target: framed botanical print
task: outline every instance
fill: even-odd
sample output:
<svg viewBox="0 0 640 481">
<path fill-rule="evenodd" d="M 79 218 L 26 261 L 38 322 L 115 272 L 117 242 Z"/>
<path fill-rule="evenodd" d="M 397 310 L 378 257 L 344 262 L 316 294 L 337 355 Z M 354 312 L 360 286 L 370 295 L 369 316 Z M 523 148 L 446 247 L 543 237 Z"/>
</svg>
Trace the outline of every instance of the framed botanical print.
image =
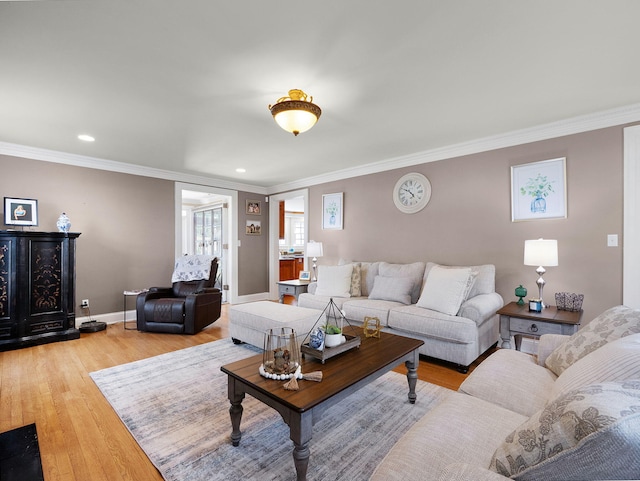
<svg viewBox="0 0 640 481">
<path fill-rule="evenodd" d="M 343 230 L 343 194 L 341 191 L 340 193 L 328 194 L 323 195 L 322 204 L 322 228 L 325 229 Z"/>
<path fill-rule="evenodd" d="M 511 183 L 512 221 L 567 218 L 566 159 L 567 158 L 558 158 L 519 165 L 511 166 Z"/>
</svg>

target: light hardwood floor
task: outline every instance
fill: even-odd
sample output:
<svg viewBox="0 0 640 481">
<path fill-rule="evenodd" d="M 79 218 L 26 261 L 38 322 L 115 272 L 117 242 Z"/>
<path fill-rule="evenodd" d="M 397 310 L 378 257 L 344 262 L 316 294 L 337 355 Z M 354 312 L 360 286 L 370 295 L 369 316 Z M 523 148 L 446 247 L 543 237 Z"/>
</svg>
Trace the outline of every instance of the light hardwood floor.
<svg viewBox="0 0 640 481">
<path fill-rule="evenodd" d="M 227 306 L 223 306 L 222 318 L 195 336 L 143 333 L 133 330 L 124 330 L 122 323 L 109 325 L 105 331 L 82 335 L 79 340 L 60 342 L 12 351 L 0 352 L 0 432 L 36 422 L 45 480 L 50 481 L 162 481 L 162 477 L 144 454 L 89 376 L 90 372 L 134 361 L 228 337 Z M 418 373 L 420 379 L 455 390 L 466 377 L 449 366 L 421 360 Z"/>
</svg>

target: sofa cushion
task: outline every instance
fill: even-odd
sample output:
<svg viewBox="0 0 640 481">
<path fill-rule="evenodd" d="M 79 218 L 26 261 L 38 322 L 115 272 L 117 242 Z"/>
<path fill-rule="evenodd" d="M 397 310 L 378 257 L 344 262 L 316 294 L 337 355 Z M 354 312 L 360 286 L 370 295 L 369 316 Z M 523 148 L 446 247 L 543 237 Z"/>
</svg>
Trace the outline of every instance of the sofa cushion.
<svg viewBox="0 0 640 481">
<path fill-rule="evenodd" d="M 372 289 L 374 284 L 375 278 L 379 273 L 379 268 L 380 262 L 360 262 L 361 270 L 361 296 L 367 297 Z"/>
<path fill-rule="evenodd" d="M 411 304 L 411 294 L 414 284 L 413 280 L 408 277 L 402 277 L 396 278 L 380 276 L 376 276 L 373 288 L 369 295 L 369 299 L 373 299 L 395 301 L 404 304 Z"/>
<path fill-rule="evenodd" d="M 502 475 L 518 480 L 554 480 L 637 479 L 640 472 L 640 380 L 595 384 L 565 393 L 534 415 L 513 431 L 496 451 L 489 467 Z"/>
<path fill-rule="evenodd" d="M 466 267 L 452 268 L 446 268 L 439 266 L 434 266 L 426 279 L 422 293 L 417 302 L 418 306 L 451 315 L 456 315 L 462 303 L 466 298 L 473 284 L 475 277 L 472 273 L 470 268 Z"/>
<path fill-rule="evenodd" d="M 640 333 L 640 309 L 633 309 L 621 305 L 609 309 L 598 316 L 587 325 L 571 336 L 548 357 L 545 363 L 546 367 L 558 375 L 574 363 L 586 355 L 611 341 L 636 333 Z"/>
<path fill-rule="evenodd" d="M 499 407 L 485 401 L 451 391 L 449 396 L 414 424 L 405 435 L 401 437 L 375 470 L 369 481 L 382 481 L 437 480 L 445 468 L 453 463 L 465 462 L 471 465 L 487 467 L 496 448 L 502 439 L 528 418 Z"/>
<path fill-rule="evenodd" d="M 569 367 L 559 376 L 550 393 L 549 399 L 554 399 L 561 394 L 588 385 L 601 382 L 620 381 L 632 379 L 640 379 L 640 334 L 634 334 L 611 342 L 590 353 Z"/>
<path fill-rule="evenodd" d="M 380 262 L 379 267 L 379 275 L 386 277 L 410 277 L 413 281 L 413 287 L 411 293 L 411 303 L 415 304 L 419 298 L 425 269 L 425 262 L 417 262 L 409 264 L 392 264 L 385 262 Z"/>
<path fill-rule="evenodd" d="M 390 310 L 388 316 L 388 326 L 396 330 L 405 332 L 411 335 L 415 335 L 461 344 L 478 343 L 478 328 L 475 322 L 465 318 L 454 316 L 412 305 L 403 306 L 398 305 Z"/>
<path fill-rule="evenodd" d="M 344 298 L 328 296 L 321 296 L 309 293 L 301 293 L 298 298 L 298 306 L 307 308 L 324 310 L 332 299 L 339 309 L 342 309 L 343 304 L 347 301 L 353 300 L 355 298 Z M 361 299 L 367 299 L 365 298 L 358 298 Z"/>
<path fill-rule="evenodd" d="M 341 297 L 350 297 L 351 279 L 353 268 L 353 264 L 349 264 L 341 266 L 318 266 L 317 283 L 316 295 L 322 296 Z"/>
<path fill-rule="evenodd" d="M 442 265 L 431 262 L 427 262 L 424 275 L 424 280 L 426 281 L 430 271 L 434 266 L 447 267 L 467 267 L 471 268 L 472 272 L 476 273 L 476 277 L 473 285 L 467 297 L 469 299 L 481 294 L 487 294 L 495 292 L 495 266 L 491 264 L 470 266 L 450 266 Z"/>
<path fill-rule="evenodd" d="M 380 320 L 381 326 L 386 327 L 388 324 L 388 319 L 390 310 L 405 305 L 395 301 L 361 298 L 355 299 L 347 299 L 342 306 L 346 318 L 350 321 L 354 321 L 359 324 L 363 323 L 365 317 L 375 317 Z"/>
<path fill-rule="evenodd" d="M 507 349 L 501 349 L 492 354 L 479 365 L 473 371 L 459 387 L 459 391 L 472 396 L 477 397 L 523 415 L 530 416 L 543 408 L 548 402 L 549 394 L 557 378 L 551 371 L 537 364 L 536 359 L 532 356 L 523 352 Z"/>
</svg>

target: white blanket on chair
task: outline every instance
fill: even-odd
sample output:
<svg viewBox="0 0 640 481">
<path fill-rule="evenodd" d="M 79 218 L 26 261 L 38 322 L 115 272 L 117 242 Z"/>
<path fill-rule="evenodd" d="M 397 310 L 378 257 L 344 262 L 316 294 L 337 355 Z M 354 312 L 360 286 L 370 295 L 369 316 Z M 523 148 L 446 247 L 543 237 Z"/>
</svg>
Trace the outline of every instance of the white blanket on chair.
<svg viewBox="0 0 640 481">
<path fill-rule="evenodd" d="M 211 267 L 211 263 L 215 256 L 207 255 L 188 255 L 177 258 L 176 261 L 174 271 L 172 277 L 172 283 L 174 282 L 198 280 L 209 279 Z"/>
</svg>

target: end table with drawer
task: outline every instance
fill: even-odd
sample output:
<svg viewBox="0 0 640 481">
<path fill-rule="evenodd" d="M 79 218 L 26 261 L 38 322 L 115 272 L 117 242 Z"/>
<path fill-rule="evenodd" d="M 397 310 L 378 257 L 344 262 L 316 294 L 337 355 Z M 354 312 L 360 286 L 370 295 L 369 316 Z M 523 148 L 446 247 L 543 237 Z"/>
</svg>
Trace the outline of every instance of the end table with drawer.
<svg viewBox="0 0 640 481">
<path fill-rule="evenodd" d="M 543 334 L 560 334 L 571 335 L 578 331 L 583 310 L 575 311 L 558 310 L 556 306 L 547 306 L 540 312 L 529 311 L 529 304 L 519 305 L 515 302 L 511 302 L 496 312 L 500 317 L 500 334 L 502 341 L 501 348 L 511 348 L 510 338 L 514 336 L 517 350 L 520 350 L 521 336 L 526 336 L 538 338 Z"/>
<path fill-rule="evenodd" d="M 284 295 L 291 295 L 295 297 L 295 301 L 297 304 L 298 296 L 302 293 L 306 293 L 310 281 L 304 280 L 288 280 L 277 282 L 278 286 L 279 302 L 284 304 Z"/>
</svg>

